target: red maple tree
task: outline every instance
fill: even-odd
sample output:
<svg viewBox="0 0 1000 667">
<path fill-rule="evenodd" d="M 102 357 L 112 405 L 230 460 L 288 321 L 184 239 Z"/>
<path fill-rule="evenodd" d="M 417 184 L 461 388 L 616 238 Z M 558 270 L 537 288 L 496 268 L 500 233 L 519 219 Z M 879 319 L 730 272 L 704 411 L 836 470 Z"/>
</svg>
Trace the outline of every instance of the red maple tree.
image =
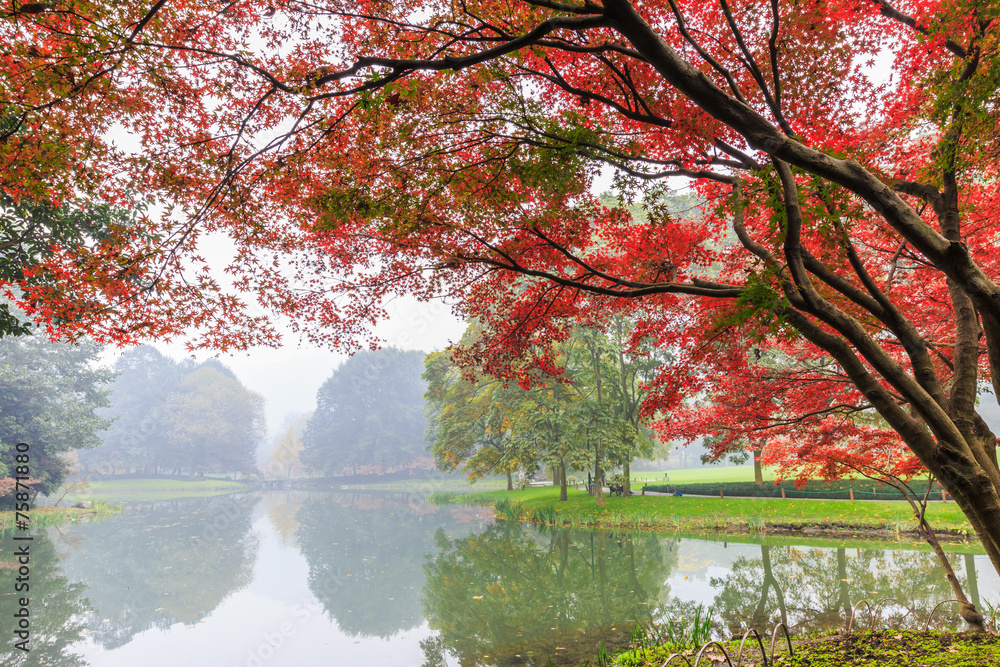
<svg viewBox="0 0 1000 667">
<path fill-rule="evenodd" d="M 764 427 L 794 428 L 808 446 L 848 448 L 859 458 L 888 431 L 951 492 L 1000 570 L 1000 486 L 995 437 L 975 408 L 981 381 L 1000 389 L 1000 299 L 996 224 L 998 38 L 994 6 L 961 0 L 760 0 L 384 2 L 238 0 L 218 4 L 184 1 L 98 3 L 55 0 L 7 11 L 1 29 L 11 49 L 0 61 L 0 103 L 22 123 L 0 146 L 4 190 L 16 197 L 67 198 L 71 192 L 113 202 L 131 187 L 164 208 L 125 247 L 141 247 L 152 280 L 141 289 L 114 272 L 112 260 L 47 262 L 53 280 L 23 297 L 41 318 L 79 308 L 78 293 L 92 306 L 64 319 L 73 330 L 115 340 L 198 330 L 194 345 L 242 345 L 272 338 L 268 314 L 287 313 L 313 338 L 345 346 L 365 336 L 388 295 L 452 296 L 460 313 L 492 320 L 491 354 L 500 365 L 515 363 L 518 350 L 565 330 L 566 320 L 621 312 L 639 321 L 637 331 L 678 352 L 678 362 L 663 370 L 646 409 L 684 412 L 699 394 L 715 397 L 700 426 L 749 438 Z M 196 250 L 199 235 L 226 233 L 235 245 L 231 287 L 219 284 Z M 617 201 L 595 199 L 590 187 L 603 167 L 614 168 Z M 686 211 L 671 207 L 670 189 L 692 193 L 697 205 Z M 111 132 L 127 133 L 140 147 L 127 151 L 111 144 Z"/>
</svg>

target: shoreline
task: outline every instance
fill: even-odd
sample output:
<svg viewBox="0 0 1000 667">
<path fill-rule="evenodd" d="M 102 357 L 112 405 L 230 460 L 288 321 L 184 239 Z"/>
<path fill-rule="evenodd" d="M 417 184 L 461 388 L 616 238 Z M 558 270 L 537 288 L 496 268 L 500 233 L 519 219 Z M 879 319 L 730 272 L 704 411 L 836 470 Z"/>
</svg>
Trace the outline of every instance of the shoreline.
<svg viewBox="0 0 1000 667">
<path fill-rule="evenodd" d="M 606 507 L 597 507 L 595 499 L 584 491 L 569 489 L 568 501 L 559 501 L 559 487 L 537 487 L 532 489 L 466 494 L 431 494 L 430 502 L 492 506 L 498 519 L 571 527 L 669 532 L 683 531 L 816 537 L 852 537 L 923 541 L 916 530 L 916 522 L 909 507 L 893 501 L 844 501 L 836 500 L 720 498 L 659 496 L 605 497 Z M 927 519 L 942 540 L 965 541 L 975 539 L 970 524 L 954 503 L 937 503 L 928 506 Z"/>
<path fill-rule="evenodd" d="M 32 526 L 47 527 L 88 519 L 102 519 L 124 511 L 124 506 L 120 504 L 115 504 L 97 500 L 90 508 L 60 507 L 45 505 L 33 506 L 28 513 L 30 517 Z M 0 510 L 0 532 L 5 532 L 14 529 L 16 524 L 16 512 L 12 510 Z"/>
</svg>

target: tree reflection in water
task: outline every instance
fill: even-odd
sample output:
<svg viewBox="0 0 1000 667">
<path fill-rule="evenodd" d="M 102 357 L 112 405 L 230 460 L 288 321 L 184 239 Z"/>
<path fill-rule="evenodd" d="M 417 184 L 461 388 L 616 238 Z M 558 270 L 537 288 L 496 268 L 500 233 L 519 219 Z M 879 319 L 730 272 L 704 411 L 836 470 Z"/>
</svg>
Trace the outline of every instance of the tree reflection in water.
<svg viewBox="0 0 1000 667">
<path fill-rule="evenodd" d="M 446 653 L 456 656 L 463 667 L 478 665 L 500 666 L 534 664 L 577 664 L 594 657 L 602 641 L 610 648 L 627 645 L 634 622 L 658 616 L 669 591 L 663 583 L 677 561 L 677 543 L 657 536 L 531 528 L 505 522 L 490 525 L 483 533 L 452 540 L 440 532 L 436 538 L 437 554 L 425 564 L 424 609 L 429 624 L 440 636 L 423 643 L 429 664 L 441 663 Z"/>
<path fill-rule="evenodd" d="M 829 547 L 741 544 L 738 548 L 700 539 L 546 528 L 485 520 L 480 507 L 427 505 L 420 496 L 389 493 L 309 493 L 279 500 L 272 496 L 259 508 L 257 495 L 158 503 L 92 524 L 59 527 L 37 535 L 32 545 L 32 649 L 30 664 L 9 642 L 0 651 L 0 664 L 84 665 L 72 644 L 89 639 L 108 650 L 124 645 L 142 630 L 197 623 L 252 579 L 259 543 L 251 522 L 267 517 L 290 554 L 298 547 L 307 562 L 309 588 L 343 632 L 356 637 L 395 640 L 417 628 L 428 667 L 448 663 L 464 666 L 580 665 L 593 660 L 602 642 L 611 650 L 627 646 L 634 623 L 691 615 L 698 604 L 712 607 L 717 627 L 738 632 L 747 622 L 765 631 L 781 620 L 793 628 L 843 628 L 855 602 L 893 597 L 916 610 L 920 621 L 950 592 L 931 552 L 856 548 L 834 543 Z M 15 611 L 13 543 L 8 534 L 0 539 L 0 614 L 10 619 Z M 976 581 L 972 555 L 952 557 L 972 601 L 995 596 L 995 584 Z M 943 609 L 933 624 L 942 626 L 957 619 L 953 610 Z M 902 619 L 904 607 L 887 608 L 888 626 Z"/>
<path fill-rule="evenodd" d="M 400 632 L 420 626 L 423 621 L 420 598 L 425 554 L 433 551 L 435 531 L 444 527 L 453 535 L 464 534 L 483 525 L 480 509 L 464 507 L 440 507 L 428 504 L 417 494 L 381 493 L 340 493 L 319 495 L 309 500 L 296 515 L 298 544 L 309 565 L 308 587 L 343 632 L 356 636 L 386 639 Z"/>
<path fill-rule="evenodd" d="M 228 596 L 248 585 L 252 578 L 258 547 L 258 536 L 251 531 L 252 510 L 259 498 L 254 495 L 229 495 L 217 499 L 179 500 L 146 505 L 100 522 L 64 529 L 62 538 L 73 542 L 62 557 L 62 569 L 71 580 L 86 583 L 86 593 L 94 612 L 87 623 L 94 640 L 108 650 L 125 645 L 137 634 L 153 627 L 165 629 L 176 623 L 195 624 L 214 610 Z"/>
<path fill-rule="evenodd" d="M 761 558 L 739 557 L 726 577 L 711 578 L 711 586 L 719 591 L 713 604 L 727 627 L 735 634 L 748 626 L 768 632 L 780 621 L 791 628 L 804 627 L 813 630 L 845 628 L 854 605 L 863 599 L 875 606 L 884 598 L 895 598 L 903 604 L 888 602 L 883 607 L 880 624 L 890 627 L 921 624 L 937 603 L 951 598 L 951 591 L 933 553 L 916 551 L 760 545 Z M 978 589 L 972 555 L 965 559 L 965 573 L 962 577 L 960 557 L 952 557 L 965 587 L 978 602 Z M 953 604 L 941 606 L 933 618 L 932 627 L 950 627 L 959 621 Z M 870 616 L 862 604 L 857 622 L 867 626 Z M 908 608 L 914 610 L 916 617 L 908 613 Z"/>
<path fill-rule="evenodd" d="M 4 620 L 5 637 L 0 646 L 0 663 L 6 667 L 48 664 L 63 667 L 73 667 L 85 665 L 83 658 L 70 650 L 69 646 L 83 638 L 87 617 L 92 608 L 84 596 L 85 586 L 79 583 L 72 583 L 61 570 L 57 554 L 52 541 L 45 532 L 36 533 L 31 541 L 15 541 L 11 532 L 0 535 L 0 615 Z M 14 647 L 13 629 L 14 615 L 19 609 L 18 599 L 23 596 L 29 598 L 30 630 L 30 654 Z M 30 543 L 29 593 L 17 593 L 15 587 L 19 564 L 14 559 L 15 548 Z"/>
</svg>

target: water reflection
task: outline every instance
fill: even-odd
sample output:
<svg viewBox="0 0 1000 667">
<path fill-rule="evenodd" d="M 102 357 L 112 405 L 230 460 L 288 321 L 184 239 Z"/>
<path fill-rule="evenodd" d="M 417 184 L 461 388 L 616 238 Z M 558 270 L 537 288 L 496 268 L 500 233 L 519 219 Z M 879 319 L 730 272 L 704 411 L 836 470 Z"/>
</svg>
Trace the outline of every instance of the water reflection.
<svg viewBox="0 0 1000 667">
<path fill-rule="evenodd" d="M 227 597 L 250 583 L 259 538 L 251 531 L 251 512 L 258 498 L 252 494 L 214 499 L 165 502 L 144 506 L 101 522 L 71 527 L 53 535 L 60 543 L 62 570 L 70 579 L 84 583 L 93 612 L 87 624 L 93 640 L 109 650 L 126 644 L 138 633 L 153 627 L 167 628 L 175 623 L 194 624 L 206 616 Z"/>
<path fill-rule="evenodd" d="M 924 620 L 937 604 L 953 596 L 935 556 L 932 552 L 837 547 L 833 548 L 761 545 L 758 556 L 743 555 L 735 559 L 727 576 L 710 578 L 712 587 L 718 590 L 714 605 L 726 626 L 734 633 L 747 626 L 768 630 L 780 621 L 790 627 L 803 626 L 810 629 L 833 629 L 845 627 L 856 603 L 864 598 L 874 606 L 887 597 L 895 599 L 883 605 L 885 612 L 880 623 L 892 627 L 906 622 L 912 625 Z M 978 580 L 972 555 L 952 555 L 953 565 L 970 595 L 978 600 Z M 956 623 L 955 608 L 949 603 L 935 614 L 931 626 L 948 627 Z"/>
<path fill-rule="evenodd" d="M 499 523 L 482 532 L 456 540 L 438 534 L 435 555 L 428 558 L 424 594 L 425 616 L 437 636 L 423 642 L 428 667 L 446 664 L 449 655 L 464 666 L 575 665 L 594 659 L 601 641 L 611 648 L 627 645 L 635 621 L 664 623 L 682 616 L 691 619 L 699 604 L 711 608 L 719 635 L 741 634 L 747 626 L 768 632 L 780 621 L 794 630 L 844 629 L 855 603 L 864 598 L 874 606 L 886 597 L 899 600 L 882 605 L 880 626 L 921 626 L 934 606 L 952 596 L 933 552 L 914 550 L 729 543 L 695 539 L 550 529 Z M 978 599 L 978 581 L 973 554 L 951 556 L 967 590 Z M 937 612 L 931 626 L 953 627 L 961 623 L 950 603 Z"/>
<path fill-rule="evenodd" d="M 39 532 L 32 546 L 32 653 L 27 663 L 8 640 L 0 651 L 0 665 L 33 664 L 172 667 L 188 664 L 294 667 L 333 664 L 370 664 L 382 667 L 496 666 L 592 664 L 601 641 L 611 649 L 628 644 L 634 621 L 689 616 L 699 604 L 713 607 L 716 626 L 726 634 L 748 623 L 764 629 L 779 621 L 809 629 L 842 628 L 854 602 L 894 597 L 918 610 L 920 624 L 935 604 L 951 595 L 932 553 L 908 545 L 819 541 L 807 546 L 788 538 L 733 542 L 662 535 L 551 529 L 487 521 L 478 507 L 428 505 L 419 496 L 382 493 L 273 493 L 144 505 L 100 522 Z M 988 560 L 964 544 L 952 562 L 972 600 L 982 603 L 999 599 L 1000 583 Z M 8 535 L 0 540 L 0 616 L 14 618 L 13 543 Z M 904 607 L 889 607 L 890 622 L 901 620 Z M 956 620 L 953 612 L 934 617 L 938 626 Z"/>
<path fill-rule="evenodd" d="M 42 531 L 30 541 L 14 541 L 12 532 L 0 535 L 0 616 L 4 623 L 4 641 L 0 643 L 0 665 L 11 666 L 46 664 L 73 667 L 86 664 L 85 660 L 70 646 L 81 639 L 86 626 L 84 621 L 91 609 L 84 595 L 85 586 L 72 582 L 61 570 L 54 544 Z M 21 610 L 18 601 L 22 596 L 30 598 L 29 608 L 30 622 L 30 654 L 14 647 L 15 640 L 12 635 L 14 614 Z M 29 591 L 18 593 L 15 588 L 19 565 L 14 558 L 15 548 L 30 543 Z"/>
<path fill-rule="evenodd" d="M 496 665 L 549 664 L 577 664 L 594 656 L 601 641 L 611 646 L 627 644 L 633 621 L 659 615 L 670 589 L 662 584 L 677 560 L 677 542 L 655 536 L 539 529 L 500 522 L 475 535 L 456 540 L 439 533 L 436 540 L 436 556 L 430 557 L 425 567 L 424 608 L 430 627 L 440 633 L 436 642 L 428 642 L 429 664 L 440 663 L 446 653 L 457 656 L 461 665 Z"/>
<path fill-rule="evenodd" d="M 360 637 L 387 638 L 422 624 L 421 592 L 425 554 L 434 550 L 434 532 L 444 527 L 453 535 L 465 534 L 484 525 L 480 508 L 446 508 L 427 504 L 418 495 L 349 493 L 312 497 L 296 515 L 298 544 L 309 565 L 309 588 L 343 632 Z"/>
</svg>

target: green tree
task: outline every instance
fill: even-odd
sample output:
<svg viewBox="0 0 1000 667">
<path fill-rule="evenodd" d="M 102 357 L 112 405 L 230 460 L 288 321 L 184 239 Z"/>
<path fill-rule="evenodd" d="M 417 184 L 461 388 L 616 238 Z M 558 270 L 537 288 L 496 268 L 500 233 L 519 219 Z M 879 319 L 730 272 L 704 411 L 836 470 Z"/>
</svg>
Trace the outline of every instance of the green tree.
<svg viewBox="0 0 1000 667">
<path fill-rule="evenodd" d="M 512 475 L 520 470 L 533 470 L 537 467 L 536 444 L 514 430 L 515 423 L 520 424 L 528 402 L 525 389 L 482 374 L 474 379 L 467 378 L 452 361 L 451 352 L 447 350 L 426 355 L 424 377 L 427 383 L 428 440 L 438 468 L 447 472 L 460 468 L 474 481 L 486 476 L 501 474 L 506 475 L 508 491 L 513 489 Z"/>
<path fill-rule="evenodd" d="M 71 450 L 92 448 L 100 443 L 98 431 L 107 427 L 109 421 L 99 416 L 98 409 L 108 404 L 107 396 L 113 372 L 95 365 L 100 349 L 94 342 L 84 342 L 78 345 L 50 342 L 31 336 L 0 338 L 0 455 L 0 477 L 11 475 L 12 450 L 15 443 L 24 442 L 29 445 L 30 473 L 35 482 L 32 488 L 44 494 L 50 493 L 61 485 L 68 471 L 68 461 L 60 455 Z"/>
<path fill-rule="evenodd" d="M 110 404 L 100 414 L 113 420 L 107 431 L 103 433 L 100 446 L 79 453 L 81 463 L 91 468 L 98 468 L 104 473 L 112 476 L 119 469 L 143 468 L 148 472 L 156 463 L 158 455 L 169 450 L 171 440 L 166 426 L 168 398 L 176 391 L 184 373 L 183 367 L 151 346 L 129 348 L 116 362 L 114 368 L 117 374 L 110 395 Z"/>
<path fill-rule="evenodd" d="M 628 341 L 633 325 L 623 318 L 615 318 L 605 327 L 576 327 L 563 345 L 566 350 L 565 366 L 573 381 L 571 386 L 580 394 L 583 411 L 578 422 L 583 437 L 593 451 L 594 480 L 602 480 L 608 464 L 624 466 L 625 492 L 630 495 L 630 463 L 637 455 L 650 453 L 653 448 L 652 434 L 644 425 L 640 409 L 653 377 L 660 365 L 663 354 L 629 350 Z M 596 483 L 597 505 L 604 505 L 602 483 Z"/>
<path fill-rule="evenodd" d="M 140 470 L 146 474 L 170 469 L 176 473 L 186 469 L 190 473 L 248 471 L 253 467 L 254 449 L 261 440 L 264 422 L 262 397 L 244 388 L 234 373 L 214 358 L 197 365 L 191 359 L 177 363 L 149 345 L 127 350 L 115 365 L 117 375 L 110 397 L 110 406 L 100 414 L 114 420 L 98 448 L 81 453 L 81 463 L 113 476 L 118 471 Z"/>
<path fill-rule="evenodd" d="M 170 441 L 169 451 L 160 453 L 168 466 L 189 471 L 193 474 L 202 474 L 206 472 L 248 472 L 254 468 L 254 456 L 258 441 L 262 438 L 264 425 L 264 401 L 260 395 L 245 388 L 229 370 L 213 364 L 205 364 L 186 375 L 166 404 L 167 419 L 165 425 Z"/>
<path fill-rule="evenodd" d="M 570 385 L 553 380 L 540 385 L 523 388 L 519 409 L 515 416 L 513 429 L 515 441 L 522 443 L 522 448 L 528 449 L 547 463 L 553 473 L 553 483 L 560 485 L 560 500 L 568 500 L 568 472 L 586 469 L 589 461 L 585 438 L 581 435 L 579 426 L 589 418 L 588 406 L 578 391 L 580 385 Z"/>
<path fill-rule="evenodd" d="M 338 367 L 317 392 L 317 408 L 308 422 L 303 437 L 302 461 L 309 468 L 329 474 L 339 474 L 346 470 L 357 472 L 359 468 L 380 471 L 406 466 L 424 455 L 426 444 L 423 436 L 426 426 L 423 397 L 424 385 L 421 376 L 424 353 L 388 348 L 383 350 L 358 352 Z"/>
<path fill-rule="evenodd" d="M 458 347 L 427 356 L 424 376 L 428 383 L 429 438 L 439 469 L 463 468 L 473 480 L 487 474 L 507 474 L 510 489 L 510 474 L 518 470 L 532 471 L 544 462 L 553 469 L 553 481 L 561 485 L 561 498 L 565 501 L 568 472 L 594 466 L 594 477 L 601 478 L 606 467 L 622 464 L 627 477 L 633 457 L 652 450 L 653 438 L 639 409 L 664 355 L 629 348 L 633 324 L 618 318 L 605 327 L 576 327 L 570 331 L 567 339 L 554 345 L 549 368 L 526 365 L 507 373 L 519 377 L 517 382 L 490 368 L 480 368 L 476 348 L 481 330 L 475 325 L 470 326 Z M 603 492 L 598 484 L 598 504 L 603 503 Z"/>
</svg>

